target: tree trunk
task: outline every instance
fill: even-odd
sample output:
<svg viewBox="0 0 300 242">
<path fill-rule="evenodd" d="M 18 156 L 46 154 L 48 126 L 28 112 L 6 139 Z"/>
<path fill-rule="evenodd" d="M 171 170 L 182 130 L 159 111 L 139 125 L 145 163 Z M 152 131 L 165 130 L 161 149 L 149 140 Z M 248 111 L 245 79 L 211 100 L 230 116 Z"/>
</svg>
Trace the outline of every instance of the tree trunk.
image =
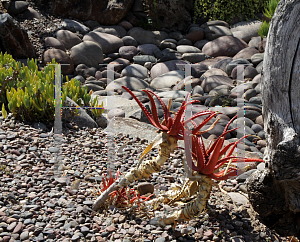
<svg viewBox="0 0 300 242">
<path fill-rule="evenodd" d="M 249 195 L 249 199 L 253 207 L 259 214 L 262 222 L 270 228 L 275 230 L 280 234 L 284 236 L 293 235 L 300 237 L 300 153 L 299 143 L 300 119 L 300 77 L 299 73 L 300 69 L 300 0 L 281 0 L 278 5 L 275 15 L 272 19 L 267 40 L 263 66 L 262 85 L 263 115 L 267 141 L 267 145 L 264 158 L 267 167 L 262 171 L 257 171 L 253 175 L 247 182 L 247 187 Z"/>
</svg>

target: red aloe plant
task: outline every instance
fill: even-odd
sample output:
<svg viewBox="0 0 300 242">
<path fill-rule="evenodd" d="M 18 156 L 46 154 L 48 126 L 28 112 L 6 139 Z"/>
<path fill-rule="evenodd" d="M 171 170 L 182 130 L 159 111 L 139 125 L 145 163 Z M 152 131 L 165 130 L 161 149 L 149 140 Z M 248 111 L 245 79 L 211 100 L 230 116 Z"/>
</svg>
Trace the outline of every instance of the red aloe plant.
<svg viewBox="0 0 300 242">
<path fill-rule="evenodd" d="M 192 151 L 191 153 L 193 158 L 196 162 L 196 166 L 193 162 L 188 163 L 191 169 L 199 173 L 204 174 L 216 180 L 226 180 L 230 176 L 236 175 L 237 169 L 232 167 L 227 170 L 227 169 L 215 172 L 217 170 L 231 159 L 233 163 L 238 162 L 263 162 L 263 160 L 255 158 L 238 157 L 232 156 L 232 154 L 238 143 L 242 141 L 243 139 L 248 137 L 248 135 L 244 136 L 235 142 L 229 144 L 222 148 L 223 146 L 226 134 L 227 134 L 239 128 L 227 130 L 230 124 L 237 116 L 233 117 L 226 126 L 223 132 L 212 144 L 208 149 L 205 148 L 201 134 L 192 136 Z"/>
<path fill-rule="evenodd" d="M 143 90 L 149 98 L 151 105 L 151 113 L 146 109 L 138 98 L 133 94 L 131 90 L 124 86 L 122 86 L 136 101 L 152 125 L 159 129 L 159 130 L 163 131 L 179 140 L 184 140 L 184 127 L 188 122 L 192 122 L 196 127 L 192 130 L 192 135 L 196 135 L 202 127 L 208 123 L 213 117 L 217 115 L 217 113 L 213 111 L 208 110 L 200 112 L 194 115 L 190 118 L 184 121 L 186 111 L 185 106 L 193 103 L 200 102 L 196 100 L 186 102 L 188 101 L 183 101 L 181 105 L 174 118 L 172 118 L 171 114 L 168 108 L 161 98 L 153 92 L 149 90 Z M 164 122 L 160 123 L 157 112 L 157 108 L 154 101 L 153 96 L 157 98 L 162 107 L 164 115 Z M 203 122 L 197 125 L 192 121 L 196 118 L 205 115 L 209 115 Z M 187 100 L 189 100 L 190 94 L 188 94 Z M 212 125 L 213 127 L 216 122 Z"/>
<path fill-rule="evenodd" d="M 137 192 L 133 189 L 129 189 L 124 187 L 118 190 L 114 191 L 109 194 L 110 200 L 111 201 L 115 200 L 114 201 L 115 206 L 118 208 L 126 208 L 133 205 L 133 202 L 137 204 L 139 209 L 139 207 L 140 203 L 144 202 L 150 199 L 150 198 L 153 194 L 147 197 L 141 195 L 136 193 Z M 112 177 L 111 170 L 109 170 L 109 178 L 108 180 L 105 173 L 103 178 L 102 179 L 101 187 L 100 191 L 103 192 L 107 190 L 119 177 L 122 174 L 118 168 L 115 178 Z"/>
</svg>

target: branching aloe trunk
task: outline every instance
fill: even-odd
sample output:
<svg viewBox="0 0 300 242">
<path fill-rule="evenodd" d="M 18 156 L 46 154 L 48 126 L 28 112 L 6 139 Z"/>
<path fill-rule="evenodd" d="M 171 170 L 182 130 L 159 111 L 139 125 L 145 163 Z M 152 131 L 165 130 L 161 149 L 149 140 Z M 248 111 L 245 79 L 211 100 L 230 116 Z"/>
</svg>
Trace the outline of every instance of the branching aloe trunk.
<svg viewBox="0 0 300 242">
<path fill-rule="evenodd" d="M 129 171 L 123 178 L 119 179 L 114 183 L 104 192 L 98 197 L 93 206 L 93 209 L 96 211 L 103 206 L 105 201 L 107 200 L 110 193 L 121 188 L 126 186 L 139 179 L 148 179 L 153 172 L 159 172 L 161 167 L 170 156 L 171 153 L 176 149 L 177 143 L 177 139 L 169 135 L 165 132 L 161 132 L 159 135 L 162 141 L 159 145 L 160 147 L 158 156 L 152 160 L 146 160 L 142 161 L 140 165 Z"/>
<path fill-rule="evenodd" d="M 161 226 L 172 225 L 175 227 L 177 223 L 182 223 L 180 222 L 188 221 L 193 218 L 200 213 L 203 212 L 206 207 L 208 199 L 209 199 L 212 188 L 213 182 L 211 178 L 205 175 L 202 175 L 200 179 L 198 181 L 194 181 L 190 184 L 195 184 L 197 187 L 197 197 L 193 200 L 185 204 L 184 208 L 183 208 L 172 213 L 171 215 L 165 216 L 161 218 L 156 218 L 152 220 L 156 223 L 156 224 Z M 185 193 L 189 193 L 186 191 L 185 189 Z M 179 198 L 178 196 L 177 199 Z"/>
</svg>

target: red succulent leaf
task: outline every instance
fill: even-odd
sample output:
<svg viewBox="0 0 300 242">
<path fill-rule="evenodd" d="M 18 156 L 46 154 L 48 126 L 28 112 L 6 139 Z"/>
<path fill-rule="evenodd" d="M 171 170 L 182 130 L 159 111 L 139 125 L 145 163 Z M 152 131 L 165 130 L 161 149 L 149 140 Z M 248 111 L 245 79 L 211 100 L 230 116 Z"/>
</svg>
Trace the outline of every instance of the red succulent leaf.
<svg viewBox="0 0 300 242">
<path fill-rule="evenodd" d="M 123 88 L 133 97 L 140 107 L 146 116 L 148 120 L 149 120 L 151 124 L 159 129 L 160 128 L 159 124 L 156 123 L 153 117 L 149 112 L 143 105 L 137 97 L 133 94 L 131 90 L 124 86 L 121 87 Z"/>
<path fill-rule="evenodd" d="M 169 129 L 167 127 L 160 124 L 157 112 L 157 108 L 156 107 L 155 102 L 151 94 L 150 95 L 150 91 L 144 90 L 143 90 L 147 95 L 149 98 L 151 105 L 151 110 L 153 117 L 154 120 L 157 125 L 157 127 L 161 130 L 165 130 Z"/>
<path fill-rule="evenodd" d="M 172 116 L 171 115 L 169 111 L 167 106 L 165 104 L 160 97 L 153 92 L 149 90 L 147 91 L 148 90 L 143 90 L 145 93 L 146 91 L 150 93 L 156 97 L 160 103 L 163 109 L 164 117 L 166 121 L 166 126 L 168 121 L 170 119 L 168 118 Z"/>
</svg>

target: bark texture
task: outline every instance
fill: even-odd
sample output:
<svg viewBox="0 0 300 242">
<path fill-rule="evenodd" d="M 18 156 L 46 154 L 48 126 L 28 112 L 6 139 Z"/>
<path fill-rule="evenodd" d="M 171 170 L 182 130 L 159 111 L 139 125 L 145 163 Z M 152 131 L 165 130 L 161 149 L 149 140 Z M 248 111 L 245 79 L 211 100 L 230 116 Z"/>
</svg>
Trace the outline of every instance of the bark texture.
<svg viewBox="0 0 300 242">
<path fill-rule="evenodd" d="M 290 235 L 300 236 L 300 153 L 299 142 L 300 120 L 300 104 L 299 100 L 300 94 L 300 45 L 300 27 L 299 23 L 300 19 L 300 1 L 296 0 L 281 0 L 278 5 L 276 12 L 271 22 L 270 28 L 267 41 L 263 66 L 262 90 L 264 123 L 267 140 L 267 145 L 264 158 L 267 167 L 262 171 L 258 171 L 253 174 L 252 178 L 248 180 L 247 187 L 250 201 L 255 209 L 259 214 L 262 221 L 270 228 L 285 236 Z"/>
</svg>

